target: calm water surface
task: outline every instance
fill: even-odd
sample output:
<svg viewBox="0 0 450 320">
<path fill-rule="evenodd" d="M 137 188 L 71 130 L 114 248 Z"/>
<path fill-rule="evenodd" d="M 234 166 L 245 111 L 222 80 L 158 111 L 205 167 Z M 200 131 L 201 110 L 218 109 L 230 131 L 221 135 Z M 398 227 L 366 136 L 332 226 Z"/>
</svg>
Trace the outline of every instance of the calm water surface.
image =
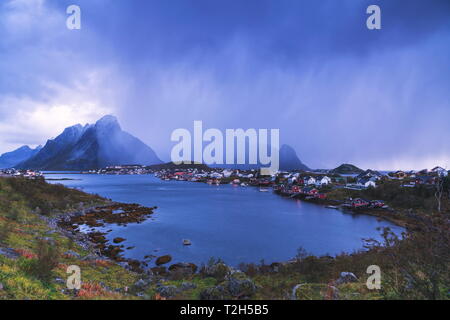
<svg viewBox="0 0 450 320">
<path fill-rule="evenodd" d="M 147 206 L 158 206 L 152 218 L 141 224 L 130 224 L 126 227 L 113 226 L 108 238 L 122 237 L 128 239 L 122 244 L 136 247 L 125 252 L 125 257 L 139 259 L 150 254 L 156 255 L 171 254 L 174 262 L 186 261 L 199 264 L 206 261 L 211 257 L 221 257 L 227 264 L 236 265 L 242 262 L 264 262 L 284 261 L 294 257 L 299 247 L 303 247 L 309 252 L 316 255 L 330 254 L 330 255 L 362 249 L 363 238 L 371 238 L 380 239 L 378 228 L 388 226 L 400 233 L 403 229 L 384 221 L 380 221 L 370 216 L 346 214 L 317 205 L 280 197 L 270 192 L 259 192 L 259 189 L 251 187 L 234 187 L 230 185 L 212 186 L 200 183 L 169 181 L 162 181 L 150 175 L 134 176 L 91 175 L 73 174 L 50 174 L 47 178 L 70 178 L 78 180 L 56 181 L 50 183 L 61 183 L 69 187 L 80 188 L 86 192 L 98 194 L 120 202 L 137 203 Z M 191 239 L 192 246 L 183 246 L 182 239 Z"/>
</svg>

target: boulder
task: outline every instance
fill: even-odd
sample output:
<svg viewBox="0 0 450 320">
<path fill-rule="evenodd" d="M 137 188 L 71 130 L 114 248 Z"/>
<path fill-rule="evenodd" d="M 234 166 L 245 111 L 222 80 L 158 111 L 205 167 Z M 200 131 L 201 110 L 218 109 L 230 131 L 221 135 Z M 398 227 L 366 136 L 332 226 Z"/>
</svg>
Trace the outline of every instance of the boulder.
<svg viewBox="0 0 450 320">
<path fill-rule="evenodd" d="M 173 285 L 169 285 L 167 286 L 161 286 L 156 289 L 156 292 L 161 296 L 165 298 L 170 298 L 175 296 L 179 291 L 177 287 Z"/>
<path fill-rule="evenodd" d="M 340 276 L 335 282 L 336 286 L 337 285 L 348 283 L 357 282 L 358 280 L 358 278 L 353 273 L 349 272 L 341 272 Z"/>
<path fill-rule="evenodd" d="M 122 242 L 126 240 L 126 239 L 119 237 L 117 237 L 113 239 L 113 242 L 117 244 Z"/>
<path fill-rule="evenodd" d="M 200 299 L 203 300 L 224 300 L 227 298 L 227 294 L 225 289 L 223 286 L 219 285 L 214 287 L 208 288 L 204 290 L 200 293 Z"/>
<path fill-rule="evenodd" d="M 157 258 L 155 263 L 156 263 L 157 266 L 159 266 L 163 264 L 165 264 L 171 261 L 172 259 L 173 258 L 169 255 L 163 255 L 165 256 L 161 256 Z"/>
<path fill-rule="evenodd" d="M 168 269 L 169 271 L 174 272 L 182 272 L 188 274 L 192 274 L 196 272 L 198 268 L 195 264 L 191 263 L 175 263 L 177 264 L 172 264 Z"/>
<path fill-rule="evenodd" d="M 183 282 L 181 285 L 181 290 L 189 290 L 197 288 L 197 285 L 193 283 L 189 282 Z"/>
<path fill-rule="evenodd" d="M 298 284 L 294 286 L 292 290 L 291 296 L 291 300 L 297 300 L 297 290 L 301 288 L 304 284 Z"/>
<path fill-rule="evenodd" d="M 129 267 L 129 266 L 128 262 L 124 261 L 121 261 L 116 263 L 123 268 L 128 269 Z"/>
<path fill-rule="evenodd" d="M 166 267 L 162 266 L 158 266 L 160 267 L 155 267 L 151 268 L 151 272 L 155 275 L 162 275 L 167 273 Z"/>
<path fill-rule="evenodd" d="M 335 300 L 339 299 L 339 290 L 335 287 L 329 284 L 318 284 L 304 283 L 302 284 L 298 284 L 293 287 L 290 299 L 293 300 Z"/>
<path fill-rule="evenodd" d="M 216 279 L 220 281 L 224 280 L 232 271 L 232 268 L 231 268 L 223 263 L 220 262 L 215 264 L 214 265 L 205 267 L 204 271 L 203 272 L 206 276 L 215 278 Z"/>
<path fill-rule="evenodd" d="M 13 249 L 11 248 L 0 248 L 0 255 L 4 256 L 9 259 L 16 259 L 20 257 L 20 254 Z"/>
<path fill-rule="evenodd" d="M 253 281 L 245 274 L 242 272 L 234 272 L 228 276 L 225 283 L 228 290 L 231 295 L 235 297 L 250 297 L 255 294 L 257 288 Z"/>
<path fill-rule="evenodd" d="M 69 250 L 65 252 L 64 251 L 64 255 L 69 256 L 71 256 L 78 259 L 81 258 L 81 255 L 76 252 L 72 251 L 73 250 Z"/>
<path fill-rule="evenodd" d="M 140 289 L 147 287 L 150 283 L 149 281 L 142 279 L 140 279 L 134 283 L 134 286 Z"/>
</svg>

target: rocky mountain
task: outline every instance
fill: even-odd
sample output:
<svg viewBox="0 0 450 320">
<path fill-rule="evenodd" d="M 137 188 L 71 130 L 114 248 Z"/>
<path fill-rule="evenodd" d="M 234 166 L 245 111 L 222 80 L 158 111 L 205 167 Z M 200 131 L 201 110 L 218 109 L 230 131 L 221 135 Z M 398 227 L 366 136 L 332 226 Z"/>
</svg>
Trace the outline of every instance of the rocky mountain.
<svg viewBox="0 0 450 320">
<path fill-rule="evenodd" d="M 295 150 L 288 145 L 284 144 L 279 148 L 279 170 L 302 170 L 306 171 L 310 170 L 306 165 L 301 162 L 297 155 Z M 209 166 L 213 167 L 217 167 L 242 170 L 259 169 L 260 167 L 264 167 L 267 165 L 262 165 L 258 160 L 258 164 L 214 164 Z M 247 163 L 249 160 L 249 147 L 247 142 L 246 147 L 246 152 L 245 157 Z M 235 147 L 235 153 L 234 162 L 237 163 L 237 151 Z M 270 150 L 270 146 L 268 146 L 268 150 Z M 225 163 L 225 156 L 224 161 Z"/>
<path fill-rule="evenodd" d="M 41 150 L 42 146 L 38 146 L 37 148 L 33 149 L 26 145 L 25 145 L 13 151 L 5 153 L 0 156 L 0 169 L 11 168 L 15 167 L 18 164 L 30 158 L 36 154 Z"/>
<path fill-rule="evenodd" d="M 109 115 L 102 118 L 92 125 L 81 126 L 79 124 L 65 129 L 62 134 L 52 140 L 48 140 L 44 147 L 34 156 L 18 165 L 19 168 L 25 168 L 41 170 L 81 170 L 96 169 L 111 165 L 137 164 L 146 165 L 158 164 L 162 162 L 158 157 L 153 150 L 137 138 L 122 130 L 116 118 Z"/>
<path fill-rule="evenodd" d="M 359 174 L 365 171 L 351 164 L 343 164 L 338 167 L 329 171 L 332 174 Z"/>
<path fill-rule="evenodd" d="M 281 146 L 279 155 L 280 159 L 280 170 L 298 170 L 309 171 L 310 169 L 304 164 L 301 161 L 298 157 L 295 150 L 291 147 L 285 144 Z"/>
</svg>

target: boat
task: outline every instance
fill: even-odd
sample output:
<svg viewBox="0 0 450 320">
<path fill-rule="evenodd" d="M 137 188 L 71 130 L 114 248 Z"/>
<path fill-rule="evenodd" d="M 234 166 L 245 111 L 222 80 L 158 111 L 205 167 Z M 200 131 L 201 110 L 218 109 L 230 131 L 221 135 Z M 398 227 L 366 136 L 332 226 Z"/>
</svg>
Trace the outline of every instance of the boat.
<svg viewBox="0 0 450 320">
<path fill-rule="evenodd" d="M 327 204 L 326 208 L 331 209 L 339 209 L 339 207 L 338 206 L 328 205 Z"/>
<path fill-rule="evenodd" d="M 192 244 L 190 240 L 188 239 L 183 239 L 183 245 L 187 246 Z"/>
<path fill-rule="evenodd" d="M 262 192 L 267 192 L 270 191 L 266 188 L 260 188 L 259 191 Z"/>
</svg>

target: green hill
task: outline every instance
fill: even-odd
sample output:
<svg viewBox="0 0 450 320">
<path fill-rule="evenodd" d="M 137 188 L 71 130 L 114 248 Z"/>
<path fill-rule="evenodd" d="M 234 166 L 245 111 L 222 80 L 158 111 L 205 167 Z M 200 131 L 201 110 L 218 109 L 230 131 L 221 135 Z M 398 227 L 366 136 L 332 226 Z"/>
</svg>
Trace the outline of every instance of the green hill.
<svg viewBox="0 0 450 320">
<path fill-rule="evenodd" d="M 330 173 L 335 174 L 359 174 L 365 171 L 351 164 L 343 164 L 338 167 L 334 169 L 331 170 Z"/>
</svg>

